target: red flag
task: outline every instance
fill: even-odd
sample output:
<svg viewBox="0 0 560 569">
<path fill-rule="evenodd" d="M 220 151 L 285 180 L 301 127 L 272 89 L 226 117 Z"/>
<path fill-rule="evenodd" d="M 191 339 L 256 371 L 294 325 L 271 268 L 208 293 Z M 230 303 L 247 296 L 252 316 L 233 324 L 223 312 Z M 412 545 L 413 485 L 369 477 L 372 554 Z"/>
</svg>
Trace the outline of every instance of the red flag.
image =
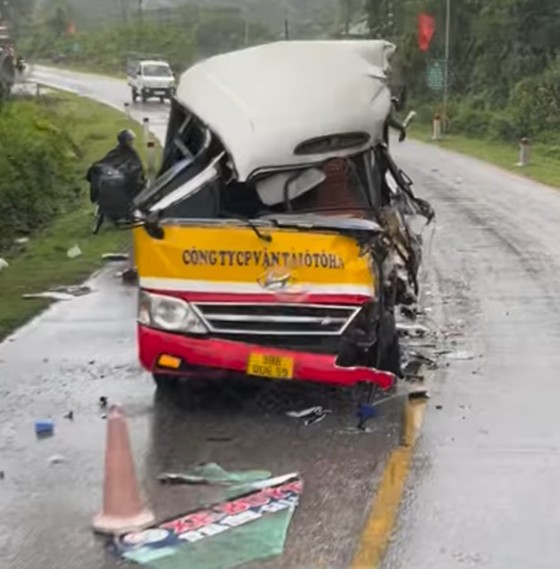
<svg viewBox="0 0 560 569">
<path fill-rule="evenodd" d="M 435 19 L 431 16 L 425 13 L 421 13 L 418 17 L 418 41 L 419 49 L 424 52 L 427 52 L 430 46 L 431 41 L 435 32 Z"/>
</svg>

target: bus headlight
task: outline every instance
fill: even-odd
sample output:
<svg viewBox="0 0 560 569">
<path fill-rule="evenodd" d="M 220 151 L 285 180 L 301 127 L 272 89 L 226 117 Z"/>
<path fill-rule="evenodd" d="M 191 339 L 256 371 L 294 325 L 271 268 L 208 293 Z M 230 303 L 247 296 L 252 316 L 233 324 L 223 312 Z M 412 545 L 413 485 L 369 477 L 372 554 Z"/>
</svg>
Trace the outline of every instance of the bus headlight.
<svg viewBox="0 0 560 569">
<path fill-rule="evenodd" d="M 207 334 L 207 329 L 189 303 L 181 299 L 141 291 L 139 299 L 138 322 L 141 324 L 166 331 L 175 332 L 182 332 L 192 334 Z"/>
</svg>

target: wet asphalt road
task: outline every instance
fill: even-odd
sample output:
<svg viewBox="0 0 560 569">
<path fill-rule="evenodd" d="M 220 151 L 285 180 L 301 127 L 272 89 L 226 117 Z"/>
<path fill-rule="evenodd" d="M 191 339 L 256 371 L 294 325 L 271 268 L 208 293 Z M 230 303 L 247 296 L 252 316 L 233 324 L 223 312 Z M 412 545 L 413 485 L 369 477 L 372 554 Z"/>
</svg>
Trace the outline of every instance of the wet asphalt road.
<svg viewBox="0 0 560 569">
<path fill-rule="evenodd" d="M 275 391 L 241 400 L 228 389 L 200 396 L 185 389 L 175 402 L 156 400 L 150 380 L 137 366 L 134 341 L 135 290 L 122 286 L 110 272 L 94 279 L 95 294 L 55 306 L 1 347 L 0 466 L 7 476 L 0 484 L 0 553 L 4 568 L 113 568 L 115 564 L 88 530 L 89 520 L 100 504 L 105 423 L 95 405 L 100 394 L 126 404 L 139 473 L 158 515 L 172 515 L 210 497 L 196 490 L 158 488 L 153 479 L 163 470 L 180 470 L 195 461 L 214 460 L 229 468 L 267 468 L 278 474 L 301 469 L 307 487 L 290 531 L 285 556 L 266 564 L 271 567 L 347 567 L 378 475 L 396 437 L 398 409 L 389 408 L 371 436 L 353 437 L 341 434 L 338 427 L 351 421 L 349 400 L 320 394 L 288 395 Z M 416 182 L 418 194 L 431 200 L 439 216 L 436 237 L 427 261 L 434 318 L 446 349 L 472 352 L 473 359 L 450 361 L 438 374 L 395 532 L 383 566 L 387 569 L 449 569 L 469 567 L 556 569 L 560 564 L 556 538 L 559 521 L 556 510 L 559 432 L 556 410 L 560 302 L 557 298 L 560 257 L 560 193 L 477 162 L 410 141 L 395 149 L 396 157 Z M 61 76 L 39 70 L 75 90 L 121 107 L 128 91 L 115 82 L 100 83 L 78 75 Z M 339 412 L 313 429 L 300 428 L 284 419 L 282 411 L 292 405 L 320 401 L 323 396 Z M 58 419 L 54 438 L 35 441 L 32 420 L 50 414 Z M 53 467 L 46 463 L 52 454 L 63 454 L 68 462 Z M 233 436 L 228 443 L 208 443 L 208 436 Z M 73 424 L 59 418 L 70 408 L 77 414 Z M 152 107 L 161 119 L 163 112 L 156 102 Z"/>
<path fill-rule="evenodd" d="M 186 385 L 174 400 L 155 397 L 150 376 L 141 370 L 137 361 L 135 339 L 136 290 L 115 278 L 118 264 L 92 279 L 93 294 L 55 305 L 0 346 L 0 468 L 6 475 L 0 482 L 0 567 L 8 569 L 108 569 L 116 567 L 118 562 L 105 552 L 104 541 L 94 537 L 88 525 L 101 504 L 106 421 L 97 405 L 100 395 L 125 406 L 140 480 L 159 519 L 170 518 L 217 499 L 217 494 L 199 487 L 159 487 L 156 477 L 164 471 L 181 471 L 196 462 L 214 461 L 229 469 L 267 469 L 276 475 L 300 471 L 304 481 L 304 495 L 292 523 L 285 554 L 258 567 L 348 567 L 387 454 L 396 442 L 400 427 L 400 406 L 387 404 L 367 435 L 348 435 L 342 429 L 356 424 L 353 394 L 326 392 L 320 389 L 288 391 L 266 383 L 256 392 L 231 383 L 210 386 L 202 392 Z M 128 89 L 118 82 L 36 68 L 36 77 L 43 82 L 97 98 L 119 109 L 128 98 Z M 320 404 L 333 409 L 333 415 L 309 429 L 284 416 L 286 411 Z M 134 108 L 137 117 L 149 116 L 160 137 L 167 107 L 155 103 Z M 33 421 L 47 416 L 57 420 L 54 437 L 37 441 L 33 431 Z M 52 466 L 48 459 L 59 454 L 65 461 Z M 62 418 L 70 409 L 74 412 L 74 422 Z"/>
<path fill-rule="evenodd" d="M 395 153 L 440 215 L 430 268 L 441 296 L 441 327 L 451 350 L 471 351 L 475 359 L 454 361 L 440 372 L 415 456 L 401 513 L 384 569 L 450 569 L 470 567 L 500 569 L 524 568 L 553 569 L 560 566 L 560 549 L 556 546 L 560 517 L 556 504 L 560 494 L 560 424 L 558 420 L 560 312 L 558 292 L 560 281 L 560 193 L 465 157 L 411 142 Z"/>
</svg>

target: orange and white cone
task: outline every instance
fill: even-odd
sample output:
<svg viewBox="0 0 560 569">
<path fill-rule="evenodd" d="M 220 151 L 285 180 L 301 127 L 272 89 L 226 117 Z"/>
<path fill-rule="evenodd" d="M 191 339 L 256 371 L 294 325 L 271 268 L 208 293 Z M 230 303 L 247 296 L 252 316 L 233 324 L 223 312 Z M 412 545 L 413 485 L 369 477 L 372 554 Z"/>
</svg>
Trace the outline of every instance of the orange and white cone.
<svg viewBox="0 0 560 569">
<path fill-rule="evenodd" d="M 136 477 L 134 464 L 130 444 L 127 423 L 122 408 L 113 405 L 109 411 L 108 420 L 107 441 L 105 461 L 105 475 L 103 509 L 93 520 L 93 529 L 97 532 L 105 534 L 117 535 L 146 528 L 152 524 L 155 520 L 154 514 L 144 504 Z"/>
</svg>

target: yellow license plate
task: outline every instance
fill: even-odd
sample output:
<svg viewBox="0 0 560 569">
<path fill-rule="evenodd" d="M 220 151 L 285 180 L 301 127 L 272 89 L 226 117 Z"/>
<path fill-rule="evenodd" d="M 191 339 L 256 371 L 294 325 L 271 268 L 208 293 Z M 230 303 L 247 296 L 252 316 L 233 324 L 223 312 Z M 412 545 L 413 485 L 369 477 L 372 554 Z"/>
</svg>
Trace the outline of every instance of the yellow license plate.
<svg viewBox="0 0 560 569">
<path fill-rule="evenodd" d="M 294 362 L 293 358 L 255 353 L 252 353 L 249 358 L 247 369 L 247 374 L 249 375 L 275 379 L 281 379 L 288 380 L 293 378 L 293 374 Z"/>
</svg>

